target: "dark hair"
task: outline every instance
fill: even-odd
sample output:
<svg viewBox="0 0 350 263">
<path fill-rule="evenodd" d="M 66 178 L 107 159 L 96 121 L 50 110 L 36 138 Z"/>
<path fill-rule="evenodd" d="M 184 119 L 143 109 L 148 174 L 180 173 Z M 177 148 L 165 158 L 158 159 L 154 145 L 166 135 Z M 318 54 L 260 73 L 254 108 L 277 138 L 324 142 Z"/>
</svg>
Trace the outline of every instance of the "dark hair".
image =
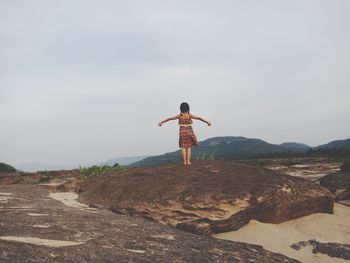
<svg viewBox="0 0 350 263">
<path fill-rule="evenodd" d="M 182 104 L 181 102 L 180 109 L 181 113 L 186 113 L 190 111 L 190 109 L 188 103 L 184 102 Z"/>
</svg>

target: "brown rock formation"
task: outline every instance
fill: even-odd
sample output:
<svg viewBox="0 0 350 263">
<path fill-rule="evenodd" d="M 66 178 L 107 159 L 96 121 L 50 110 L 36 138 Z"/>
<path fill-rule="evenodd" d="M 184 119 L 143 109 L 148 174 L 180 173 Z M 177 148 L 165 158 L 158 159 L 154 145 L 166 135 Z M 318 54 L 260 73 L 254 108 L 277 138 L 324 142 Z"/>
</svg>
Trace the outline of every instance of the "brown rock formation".
<svg viewBox="0 0 350 263">
<path fill-rule="evenodd" d="M 334 243 L 335 242 L 325 243 L 319 242 L 316 240 L 311 240 L 307 241 L 302 241 L 295 244 L 291 245 L 292 249 L 299 250 L 303 247 L 310 246 L 312 247 L 312 252 L 316 254 L 319 253 L 325 254 L 331 257 L 340 258 L 347 260 L 350 260 L 350 245 L 346 244 Z"/>
<path fill-rule="evenodd" d="M 347 161 L 346 163 L 345 161 L 341 167 L 341 171 L 346 172 L 350 172 L 350 161 Z"/>
<path fill-rule="evenodd" d="M 330 191 L 336 196 L 336 200 L 350 200 L 350 163 L 344 163 L 341 168 L 341 171 L 336 173 L 330 174 L 325 176 L 320 179 L 320 184 L 325 187 Z"/>
<path fill-rule="evenodd" d="M 89 262 L 94 263 L 117 262 L 141 262 L 232 262 L 299 262 L 285 256 L 267 251 L 260 246 L 220 240 L 188 233 L 147 220 L 140 218 L 119 215 L 106 210 L 90 210 L 82 208 L 66 206 L 61 202 L 49 198 L 48 187 L 37 185 L 19 184 L 0 187 L 0 263 L 55 262 Z"/>
<path fill-rule="evenodd" d="M 187 168 L 176 164 L 144 168 L 136 168 L 102 177 L 92 178 L 81 184 L 79 200 L 89 205 L 106 207 L 117 213 L 137 215 L 188 231 L 208 235 L 215 233 L 237 230 L 252 219 L 264 222 L 278 223 L 317 212 L 332 213 L 333 209 L 333 198 L 331 193 L 317 184 L 304 179 L 280 174 L 263 168 L 230 161 L 198 161 Z"/>
<path fill-rule="evenodd" d="M 75 169 L 76 170 L 66 170 L 52 171 L 48 171 L 29 173 L 22 172 L 10 173 L 0 173 L 0 185 L 21 184 L 21 183 L 28 184 L 39 184 L 39 183 L 43 184 L 49 182 L 54 185 L 56 181 L 58 185 L 65 181 L 70 181 L 70 179 L 79 177 L 79 170 Z"/>
</svg>

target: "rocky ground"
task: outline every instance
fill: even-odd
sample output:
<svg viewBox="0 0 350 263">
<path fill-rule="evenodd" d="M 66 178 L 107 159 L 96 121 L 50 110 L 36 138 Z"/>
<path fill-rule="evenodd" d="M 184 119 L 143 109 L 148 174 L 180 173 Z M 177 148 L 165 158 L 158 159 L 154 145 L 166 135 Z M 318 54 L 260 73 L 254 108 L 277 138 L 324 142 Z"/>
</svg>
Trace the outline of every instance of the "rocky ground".
<svg viewBox="0 0 350 263">
<path fill-rule="evenodd" d="M 49 172 L 0 174 L 0 262 L 300 262 L 344 262 L 349 255 L 350 233 L 348 222 L 350 208 L 337 203 L 333 208 L 334 200 L 344 202 L 336 195 L 344 185 L 319 186 L 319 179 L 330 174 L 348 173 L 349 166 L 340 167 L 342 163 L 329 161 L 318 158 L 287 159 L 246 161 L 252 165 L 243 162 L 199 161 L 189 167 L 178 165 L 165 165 L 157 167 L 139 168 L 88 179 L 81 178 L 78 170 Z M 73 199 L 79 197 L 75 192 L 80 193 L 79 203 Z M 221 232 L 213 238 L 207 235 Z M 328 179 L 333 183 L 340 180 Z"/>
<path fill-rule="evenodd" d="M 31 262 L 183 262 L 299 262 L 282 255 L 269 252 L 259 246 L 236 242 L 225 241 L 184 232 L 149 220 L 112 213 L 111 211 L 93 209 L 77 203 L 71 200 L 72 193 L 49 193 L 49 186 L 24 184 L 15 184 L 0 187 L 0 262 L 16 262 L 20 263 Z M 64 203 L 54 199 L 61 199 Z"/>
<path fill-rule="evenodd" d="M 294 249 L 299 250 L 304 247 L 308 246 L 312 246 L 313 253 L 322 253 L 327 255 L 331 257 L 336 257 L 348 260 L 350 260 L 350 245 L 335 243 L 325 243 L 319 242 L 315 240 L 311 240 L 307 241 L 302 241 L 291 246 Z"/>
<path fill-rule="evenodd" d="M 267 250 L 282 254 L 300 261 L 310 263 L 345 263 L 348 259 L 345 255 L 349 253 L 350 237 L 350 229 L 349 224 L 350 212 L 350 208 L 335 202 L 334 214 L 316 213 L 296 219 L 291 220 L 278 224 L 263 223 L 252 219 L 248 224 L 236 231 L 232 231 L 215 235 L 215 237 L 223 239 L 261 245 Z M 300 244 L 299 249 L 294 245 Z M 307 242 L 312 239 L 315 242 Z"/>
<path fill-rule="evenodd" d="M 304 179 L 283 174 L 257 166 L 253 166 L 231 161 L 198 161 L 189 167 L 185 167 L 174 164 L 143 168 L 137 168 L 109 175 L 102 178 L 92 178 L 80 184 L 78 200 L 92 206 L 107 208 L 122 214 L 136 215 L 191 232 L 208 235 L 235 230 L 246 224 L 251 220 L 270 223 L 278 223 L 318 212 L 333 213 L 333 196 L 329 191 L 319 185 Z"/>
<path fill-rule="evenodd" d="M 337 201 L 345 205 L 346 205 L 350 206 L 350 162 L 347 162 L 341 166 L 340 171 L 326 175 L 320 179 L 320 184 L 332 192 L 335 196 Z"/>
<path fill-rule="evenodd" d="M 330 174 L 338 172 L 342 163 L 338 161 L 329 161 L 324 158 L 293 158 L 289 159 L 275 159 L 261 160 L 262 164 L 261 164 L 264 168 L 275 171 L 285 174 L 306 179 L 310 181 L 318 182 L 320 178 Z"/>
<path fill-rule="evenodd" d="M 74 181 L 76 182 L 79 178 L 79 170 L 75 169 L 75 170 L 48 171 L 32 173 L 25 173 L 21 172 L 11 173 L 0 173 L 0 185 L 21 184 L 40 184 L 45 185 L 47 182 L 51 185 L 56 185 L 58 186 L 65 182 L 70 182 Z"/>
</svg>

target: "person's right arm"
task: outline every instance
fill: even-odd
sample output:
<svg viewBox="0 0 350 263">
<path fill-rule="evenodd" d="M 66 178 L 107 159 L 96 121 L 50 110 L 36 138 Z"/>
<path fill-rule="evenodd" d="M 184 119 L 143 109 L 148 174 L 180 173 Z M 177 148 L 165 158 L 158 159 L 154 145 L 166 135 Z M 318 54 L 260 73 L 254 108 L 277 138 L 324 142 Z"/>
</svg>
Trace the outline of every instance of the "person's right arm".
<svg viewBox="0 0 350 263">
<path fill-rule="evenodd" d="M 157 125 L 162 126 L 162 124 L 171 120 L 174 120 L 179 119 L 179 115 L 175 115 L 177 116 L 170 117 L 158 123 L 160 124 Z"/>
</svg>

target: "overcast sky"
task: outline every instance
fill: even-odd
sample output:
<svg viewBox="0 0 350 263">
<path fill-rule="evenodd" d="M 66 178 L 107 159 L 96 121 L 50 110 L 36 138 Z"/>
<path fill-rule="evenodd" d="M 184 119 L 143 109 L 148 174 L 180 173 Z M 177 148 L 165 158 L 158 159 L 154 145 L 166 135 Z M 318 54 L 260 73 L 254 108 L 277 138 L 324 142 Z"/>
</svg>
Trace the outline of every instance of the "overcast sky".
<svg viewBox="0 0 350 263">
<path fill-rule="evenodd" d="M 185 100 L 190 104 L 191 112 L 212 121 L 212 128 L 198 122 L 194 126 L 199 141 L 210 137 L 231 135 L 262 139 L 272 143 L 291 141 L 303 142 L 312 146 L 350 137 L 350 27 L 350 0 L 235 1 L 231 0 L 178 0 L 111 1 L 66 0 L 54 1 L 46 0 L 18 1 L 0 1 L 0 160 L 15 165 L 38 161 L 53 164 L 94 164 L 113 157 L 158 154 L 178 149 L 178 128 L 175 122 L 158 127 L 157 123 L 162 119 L 178 113 L 179 104 Z"/>
</svg>

